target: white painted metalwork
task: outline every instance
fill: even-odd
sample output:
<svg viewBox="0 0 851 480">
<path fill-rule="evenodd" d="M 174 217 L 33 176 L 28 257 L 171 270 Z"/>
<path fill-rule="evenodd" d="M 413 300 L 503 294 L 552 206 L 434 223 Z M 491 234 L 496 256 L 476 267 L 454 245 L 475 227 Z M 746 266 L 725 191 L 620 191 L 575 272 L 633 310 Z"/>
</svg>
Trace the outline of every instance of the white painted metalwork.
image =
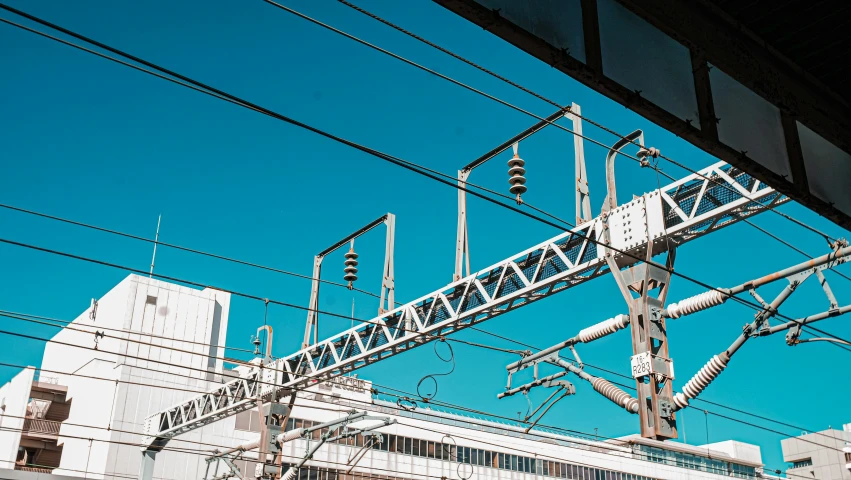
<svg viewBox="0 0 851 480">
<path fill-rule="evenodd" d="M 253 369 L 244 376 L 199 396 L 147 417 L 145 424 L 146 443 L 149 449 L 158 450 L 172 437 L 252 407 L 258 395 L 268 398 L 355 370 L 565 290 L 609 272 L 603 250 L 588 238 L 599 241 L 602 230 L 601 218 L 588 222 L 370 320 L 269 364 Z M 763 211 L 768 207 L 787 201 L 785 197 L 735 167 L 720 162 L 671 184 L 644 195 L 610 212 L 610 219 L 623 222 L 635 202 L 644 202 L 650 219 L 649 240 L 624 249 L 631 255 L 643 259 L 649 246 L 654 253 L 666 250 L 668 242 L 679 245 Z M 636 258 L 616 252 L 615 257 L 619 267 L 640 263 Z"/>
</svg>

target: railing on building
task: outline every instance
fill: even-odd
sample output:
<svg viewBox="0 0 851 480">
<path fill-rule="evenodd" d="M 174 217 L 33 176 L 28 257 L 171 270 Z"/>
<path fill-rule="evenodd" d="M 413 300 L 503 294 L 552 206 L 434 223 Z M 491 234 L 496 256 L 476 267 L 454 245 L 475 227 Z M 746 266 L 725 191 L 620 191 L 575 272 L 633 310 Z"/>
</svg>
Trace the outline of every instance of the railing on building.
<svg viewBox="0 0 851 480">
<path fill-rule="evenodd" d="M 33 466 L 16 465 L 15 470 L 21 471 L 41 473 L 52 473 L 53 469 L 54 468 L 32 467 Z"/>
<path fill-rule="evenodd" d="M 27 418 L 24 422 L 23 431 L 29 433 L 37 433 L 58 435 L 61 423 L 62 422 L 40 419 Z"/>
<path fill-rule="evenodd" d="M 39 372 L 35 373 L 34 381 L 36 382 L 48 384 L 59 385 L 59 377 L 47 376 L 43 375 Z"/>
</svg>

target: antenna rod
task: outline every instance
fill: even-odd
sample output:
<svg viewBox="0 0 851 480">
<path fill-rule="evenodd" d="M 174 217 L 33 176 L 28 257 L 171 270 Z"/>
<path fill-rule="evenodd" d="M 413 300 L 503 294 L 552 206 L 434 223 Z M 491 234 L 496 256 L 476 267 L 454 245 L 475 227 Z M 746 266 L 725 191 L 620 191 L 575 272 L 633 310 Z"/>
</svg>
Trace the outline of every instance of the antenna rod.
<svg viewBox="0 0 851 480">
<path fill-rule="evenodd" d="M 154 270 L 156 254 L 159 232 L 160 232 L 161 214 L 158 217 L 157 230 L 156 228 L 155 240 L 153 250 L 152 261 L 151 261 L 149 278 L 151 278 Z"/>
</svg>

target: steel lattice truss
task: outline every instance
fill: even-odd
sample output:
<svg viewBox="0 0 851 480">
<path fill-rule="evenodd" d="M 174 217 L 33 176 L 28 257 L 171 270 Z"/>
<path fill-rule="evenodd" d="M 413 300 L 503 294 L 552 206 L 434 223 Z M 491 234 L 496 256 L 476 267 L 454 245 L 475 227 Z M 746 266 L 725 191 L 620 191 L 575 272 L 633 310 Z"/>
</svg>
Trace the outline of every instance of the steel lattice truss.
<svg viewBox="0 0 851 480">
<path fill-rule="evenodd" d="M 160 449 L 172 437 L 252 407 L 259 393 L 265 398 L 349 372 L 568 289 L 608 272 L 603 250 L 588 238 L 602 241 L 603 219 L 597 218 L 375 318 L 286 357 L 252 370 L 249 374 L 190 400 L 148 417 L 145 425 L 146 443 L 150 449 Z M 613 247 L 643 259 L 649 245 L 656 254 L 673 245 L 679 245 L 789 200 L 736 167 L 720 162 L 674 183 L 639 197 L 611 212 L 608 221 Z M 638 263 L 636 258 L 616 253 L 617 263 L 622 267 Z"/>
</svg>

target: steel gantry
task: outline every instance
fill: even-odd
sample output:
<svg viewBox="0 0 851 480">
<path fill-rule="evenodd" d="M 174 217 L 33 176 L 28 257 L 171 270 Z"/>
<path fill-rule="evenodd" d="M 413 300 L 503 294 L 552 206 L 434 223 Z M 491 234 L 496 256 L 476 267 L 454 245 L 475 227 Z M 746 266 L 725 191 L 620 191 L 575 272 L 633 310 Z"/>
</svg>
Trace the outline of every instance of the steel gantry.
<svg viewBox="0 0 851 480">
<path fill-rule="evenodd" d="M 386 225 L 385 257 L 382 278 L 379 309 L 378 310 L 379 315 L 392 308 L 395 304 L 394 254 L 395 242 L 395 214 L 387 213 L 371 222 L 317 254 L 314 258 L 311 292 L 302 348 L 305 348 L 311 344 L 311 335 L 315 344 L 318 340 L 318 319 L 320 278 L 323 259 L 329 254 L 348 243 L 352 244 L 352 250 L 347 254 L 346 277 L 349 281 L 349 288 L 352 288 L 351 283 L 358 278 L 355 274 L 357 270 L 347 262 L 355 262 L 351 265 L 357 265 L 357 254 L 353 252 L 354 240 L 382 224 Z"/>
<path fill-rule="evenodd" d="M 635 265 L 648 256 L 668 250 L 670 245 L 680 245 L 787 201 L 781 194 L 735 167 L 719 162 L 673 183 L 636 198 L 608 212 L 605 223 L 600 216 L 494 264 L 360 324 L 280 359 L 257 366 L 238 378 L 146 418 L 144 429 L 145 456 L 152 459 L 173 437 L 251 408 L 259 397 L 267 401 L 286 395 L 317 380 L 324 380 L 344 374 L 569 289 L 576 285 L 608 273 L 611 263 L 620 269 Z M 608 235 L 611 249 L 597 247 L 603 241 L 604 223 L 609 224 Z"/>
</svg>

